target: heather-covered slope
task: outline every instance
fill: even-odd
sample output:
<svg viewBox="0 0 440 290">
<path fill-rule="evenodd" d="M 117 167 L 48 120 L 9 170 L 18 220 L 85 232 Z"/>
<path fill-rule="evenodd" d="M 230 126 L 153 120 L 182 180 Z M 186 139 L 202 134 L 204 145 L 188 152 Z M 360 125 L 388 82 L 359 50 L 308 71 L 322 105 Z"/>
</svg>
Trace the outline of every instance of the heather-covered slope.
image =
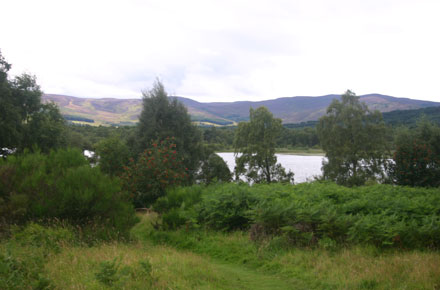
<svg viewBox="0 0 440 290">
<path fill-rule="evenodd" d="M 245 101 L 201 103 L 188 98 L 177 97 L 187 108 L 193 120 L 206 124 L 229 125 L 248 119 L 250 107 L 256 108 L 265 105 L 277 118 L 281 118 L 284 123 L 295 123 L 316 120 L 324 114 L 327 107 L 335 97 L 339 99 L 340 95 L 327 95 L 318 97 L 288 97 L 256 102 Z M 135 124 L 142 109 L 142 99 L 116 99 L 106 98 L 102 99 L 82 98 L 60 95 L 47 94 L 42 97 L 44 101 L 53 101 L 59 105 L 62 113 L 73 120 L 77 117 L 79 122 L 84 118 L 93 120 L 95 124 Z M 417 109 L 436 106 L 440 106 L 440 102 L 434 102 L 403 98 L 398 98 L 377 94 L 367 94 L 359 97 L 372 109 L 377 109 L 384 113 L 397 110 L 404 110 Z"/>
</svg>

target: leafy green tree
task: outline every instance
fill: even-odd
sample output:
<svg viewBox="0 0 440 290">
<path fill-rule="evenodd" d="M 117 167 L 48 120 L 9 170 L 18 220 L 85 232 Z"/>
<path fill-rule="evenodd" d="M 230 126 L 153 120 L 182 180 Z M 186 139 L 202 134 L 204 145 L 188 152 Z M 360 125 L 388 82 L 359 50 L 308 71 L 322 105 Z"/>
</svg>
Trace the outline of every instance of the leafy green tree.
<svg viewBox="0 0 440 290">
<path fill-rule="evenodd" d="M 0 52 L 0 148 L 16 148 L 22 151 L 26 148 L 32 148 L 35 144 L 42 150 L 47 152 L 51 149 L 60 147 L 63 145 L 65 138 L 64 134 L 65 128 L 64 120 L 60 114 L 58 108 L 53 104 L 41 104 L 41 97 L 42 93 L 34 75 L 24 74 L 16 77 L 12 80 L 8 80 L 8 72 L 11 67 L 4 59 Z"/>
<path fill-rule="evenodd" d="M 231 173 L 225 161 L 218 155 L 212 152 L 207 159 L 203 163 L 201 167 L 201 172 L 199 178 L 203 183 L 209 184 L 213 182 L 230 182 L 232 178 Z"/>
<path fill-rule="evenodd" d="M 72 148 L 77 148 L 83 150 L 90 150 L 94 148 L 92 144 L 85 134 L 84 134 L 80 131 L 78 132 L 72 128 L 79 127 L 79 126 L 71 124 L 67 126 L 66 137 L 66 143 L 70 145 L 68 146 Z M 90 127 L 92 126 L 87 126 Z"/>
<path fill-rule="evenodd" d="M 8 72 L 12 66 L 5 61 L 4 57 L 2 56 L 0 51 L 0 121 L 0 150 L 6 147 L 10 148 L 14 148 L 18 146 L 20 137 L 20 123 L 21 123 L 19 110 L 14 101 L 9 80 L 8 79 Z"/>
<path fill-rule="evenodd" d="M 340 184 L 350 186 L 360 185 L 364 184 L 366 180 L 384 176 L 383 171 L 386 164 L 388 153 L 387 147 L 386 130 L 380 111 L 370 111 L 365 103 L 360 102 L 359 98 L 352 91 L 347 91 L 342 97 L 341 101 L 336 99 L 328 106 L 326 115 L 320 118 L 317 128 L 321 145 L 326 154 L 327 160 L 323 164 L 323 178 L 333 180 Z"/>
<path fill-rule="evenodd" d="M 318 146 L 319 140 L 317 135 L 316 128 L 312 127 L 297 128 L 293 128 L 283 127 L 283 128 L 277 140 L 277 147 L 292 148 L 304 147 L 309 148 Z"/>
<path fill-rule="evenodd" d="M 211 127 L 202 127 L 201 129 L 203 133 L 203 142 L 210 145 L 210 147 L 216 149 L 216 151 L 220 151 L 229 150 L 233 148 L 234 136 L 235 127 L 218 127 L 213 126 Z"/>
<path fill-rule="evenodd" d="M 130 194 L 135 207 L 147 207 L 153 204 L 157 198 L 165 195 L 167 189 L 171 187 L 180 185 L 185 183 L 189 176 L 180 156 L 178 155 L 176 145 L 173 138 L 165 138 L 165 140 L 154 142 L 144 152 L 140 154 L 138 160 L 131 159 L 129 165 L 123 168 L 125 169 L 121 177 L 124 183 L 124 187 Z"/>
<path fill-rule="evenodd" d="M 41 106 L 41 98 L 42 92 L 39 86 L 36 81 L 36 77 L 25 73 L 21 75 L 14 78 L 11 82 L 11 89 L 13 100 L 18 107 L 20 115 L 22 122 L 26 123 L 30 121 L 32 117 L 33 113 L 38 112 Z"/>
<path fill-rule="evenodd" d="M 169 98 L 161 82 L 157 81 L 151 90 L 143 92 L 143 108 L 139 120 L 136 136 L 136 148 L 135 152 L 139 154 L 149 147 L 152 141 L 157 140 L 164 140 L 170 136 L 174 137 L 175 142 L 179 158 L 181 158 L 191 178 L 195 175 L 200 165 L 200 161 L 203 157 L 203 153 L 201 133 L 196 126 L 191 123 L 191 120 L 186 108 L 174 98 Z"/>
<path fill-rule="evenodd" d="M 116 136 L 113 136 L 100 141 L 96 146 L 96 153 L 99 157 L 99 166 L 102 171 L 110 175 L 115 176 L 120 175 L 123 171 L 123 166 L 128 164 L 130 154 L 128 146 L 122 141 L 120 137 Z"/>
<path fill-rule="evenodd" d="M 393 182 L 399 185 L 430 187 L 436 187 L 440 186 L 440 128 L 423 118 L 417 125 L 415 129 L 410 131 L 408 128 L 400 129 L 396 137 L 396 149 L 393 156 L 393 162 L 390 167 L 389 175 Z"/>
<path fill-rule="evenodd" d="M 23 139 L 22 148 L 32 148 L 33 145 L 37 145 L 40 150 L 46 153 L 53 149 L 66 147 L 66 123 L 56 104 L 52 103 L 40 104 L 39 110 L 33 113 L 30 121 L 25 125 L 24 130 L 25 133 Z"/>
<path fill-rule="evenodd" d="M 286 173 L 285 169 L 279 164 L 277 164 L 277 158 L 275 154 L 275 146 L 276 140 L 282 128 L 281 119 L 274 118 L 271 112 L 266 107 L 260 107 L 255 110 L 251 107 L 250 112 L 250 122 L 239 122 L 235 137 L 234 144 L 236 159 L 236 165 L 235 172 L 237 179 L 240 175 L 244 175 L 249 180 L 258 183 L 265 182 L 269 183 L 278 181 L 281 182 L 293 182 L 293 172 Z"/>
</svg>

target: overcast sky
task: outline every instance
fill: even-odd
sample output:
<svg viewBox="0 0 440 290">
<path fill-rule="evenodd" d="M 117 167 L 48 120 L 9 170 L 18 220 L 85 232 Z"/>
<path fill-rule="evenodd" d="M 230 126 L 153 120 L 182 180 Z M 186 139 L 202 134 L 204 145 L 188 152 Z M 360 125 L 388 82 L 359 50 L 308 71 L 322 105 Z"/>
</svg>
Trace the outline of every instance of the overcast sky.
<svg viewBox="0 0 440 290">
<path fill-rule="evenodd" d="M 7 61 L 13 65 L 12 74 L 28 73 L 35 74 L 44 92 L 84 97 L 140 98 L 142 90 L 150 88 L 157 77 L 162 80 L 169 94 L 188 97 L 203 102 L 271 99 L 294 96 L 316 96 L 343 92 L 349 89 L 358 94 L 379 93 L 400 97 L 440 101 L 440 0 L 434 0 L 267 0 L 174 0 L 68 1 L 2 0 L 0 20 L 0 49 Z"/>
</svg>

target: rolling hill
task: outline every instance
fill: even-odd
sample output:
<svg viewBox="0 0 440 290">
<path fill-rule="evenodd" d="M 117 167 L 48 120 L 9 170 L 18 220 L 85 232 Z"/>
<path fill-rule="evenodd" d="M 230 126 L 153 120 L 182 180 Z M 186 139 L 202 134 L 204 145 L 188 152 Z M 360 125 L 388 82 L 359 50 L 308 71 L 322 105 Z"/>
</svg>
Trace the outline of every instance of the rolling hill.
<svg viewBox="0 0 440 290">
<path fill-rule="evenodd" d="M 201 103 L 188 98 L 175 97 L 187 107 L 189 113 L 194 121 L 204 124 L 231 125 L 248 119 L 250 108 L 265 106 L 278 118 L 282 119 L 284 123 L 298 123 L 316 120 L 324 114 L 328 105 L 336 98 L 340 98 L 340 95 L 326 95 L 317 97 L 288 97 L 256 102 L 245 101 Z M 101 99 L 85 98 L 51 94 L 45 94 L 42 98 L 44 102 L 52 101 L 58 104 L 63 114 L 72 120 L 78 119 L 78 122 L 84 122 L 97 125 L 128 125 L 136 123 L 142 108 L 142 99 L 119 99 L 105 98 Z M 417 109 L 440 106 L 440 102 L 434 102 L 403 98 L 398 98 L 377 94 L 360 95 L 361 100 L 367 104 L 370 109 L 376 109 L 382 112 Z"/>
<path fill-rule="evenodd" d="M 397 110 L 383 113 L 383 119 L 385 124 L 389 125 L 393 127 L 398 126 L 402 126 L 413 127 L 417 126 L 417 121 L 421 120 L 422 116 L 432 123 L 440 125 L 440 106 L 435 107 L 429 107 L 417 109 L 401 110 Z M 316 121 L 310 121 L 298 123 L 285 123 L 284 126 L 288 128 L 297 128 L 316 127 L 319 121 L 315 120 Z"/>
</svg>

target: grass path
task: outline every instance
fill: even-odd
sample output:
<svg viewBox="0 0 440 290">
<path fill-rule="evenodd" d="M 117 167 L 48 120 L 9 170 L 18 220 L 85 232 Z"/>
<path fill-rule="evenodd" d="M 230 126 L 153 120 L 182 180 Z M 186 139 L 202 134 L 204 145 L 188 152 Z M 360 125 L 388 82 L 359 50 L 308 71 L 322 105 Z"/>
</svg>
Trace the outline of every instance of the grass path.
<svg viewBox="0 0 440 290">
<path fill-rule="evenodd" d="M 179 249 L 171 245 L 152 243 L 147 237 L 149 228 L 151 228 L 150 220 L 156 218 L 152 215 L 142 215 L 142 221 L 133 230 L 133 236 L 137 242 L 125 243 L 117 242 L 99 244 L 93 247 L 71 246 L 67 245 L 63 247 L 60 252 L 49 255 L 45 267 L 47 276 L 53 283 L 55 289 L 198 289 L 307 289 L 299 286 L 304 283 L 298 279 L 293 283 L 285 277 L 281 277 L 275 273 L 266 273 L 244 265 L 188 249 Z M 114 273 L 108 269 L 104 273 L 102 265 L 113 261 L 117 261 Z M 114 281 L 112 285 L 104 285 L 98 278 L 100 272 L 106 275 L 109 280 Z M 146 262 L 151 265 L 151 273 L 147 275 L 141 266 Z"/>
<path fill-rule="evenodd" d="M 235 289 L 300 289 L 303 288 L 283 279 L 276 276 L 272 275 L 263 274 L 253 270 L 240 266 L 232 264 L 218 263 L 213 262 L 213 265 L 216 269 L 229 277 L 230 285 Z"/>
<path fill-rule="evenodd" d="M 440 253 L 433 251 L 393 251 L 381 252 L 373 247 L 356 247 L 331 250 L 294 248 L 282 251 L 256 247 L 245 233 L 238 232 L 228 233 L 175 231 L 161 232 L 151 231 L 151 221 L 157 218 L 156 214 L 140 215 L 142 221 L 132 229 L 133 242 L 125 242 L 101 243 L 91 247 L 64 244 L 58 253 L 51 253 L 45 260 L 45 273 L 55 289 L 440 289 Z M 18 260 L 25 259 L 33 248 L 16 246 Z M 99 273 L 104 274 L 113 284 L 107 287 L 99 278 Z M 117 260 L 115 271 L 102 266 Z M 147 273 L 144 267 L 145 263 L 151 265 Z"/>
<path fill-rule="evenodd" d="M 100 262 L 116 260 L 120 261 L 119 271 L 113 276 L 114 284 L 111 288 L 118 289 L 302 289 L 275 275 L 263 274 L 243 266 L 227 263 L 222 263 L 205 256 L 182 250 L 177 250 L 171 247 L 140 244 L 107 244 L 89 248 L 73 247 L 64 248 L 62 252 L 51 257 L 46 265 L 48 276 L 54 283 L 55 289 L 110 289 L 97 280 L 96 275 L 100 268 Z M 145 280 L 145 275 L 139 267 L 141 261 L 148 260 L 152 264 L 151 283 L 147 288 L 149 281 Z"/>
<path fill-rule="evenodd" d="M 141 222 L 136 225 L 132 230 L 133 237 L 145 246 L 156 248 L 151 252 L 156 252 L 163 247 L 174 253 L 174 255 L 185 255 L 185 259 L 177 259 L 179 264 L 186 259 L 194 259 L 198 261 L 192 264 L 193 270 L 197 272 L 200 266 L 202 269 L 198 278 L 201 282 L 205 279 L 202 277 L 206 274 L 214 276 L 224 282 L 218 283 L 213 280 L 209 281 L 212 283 L 197 285 L 197 289 L 316 289 L 323 283 L 316 283 L 315 279 L 308 274 L 300 267 L 289 273 L 284 273 L 284 275 L 279 275 L 279 271 L 275 271 L 268 269 L 259 269 L 256 265 L 260 259 L 256 255 L 254 246 L 250 244 L 247 236 L 239 233 L 235 235 L 219 234 L 206 237 L 191 237 L 186 233 L 183 234 L 185 239 L 193 240 L 193 246 L 185 247 L 177 246 L 166 242 L 152 241 L 150 236 L 151 224 L 157 217 L 155 213 L 144 215 L 140 213 Z M 181 240 L 177 235 L 175 241 Z M 187 244 L 184 241 L 182 245 Z"/>
</svg>

